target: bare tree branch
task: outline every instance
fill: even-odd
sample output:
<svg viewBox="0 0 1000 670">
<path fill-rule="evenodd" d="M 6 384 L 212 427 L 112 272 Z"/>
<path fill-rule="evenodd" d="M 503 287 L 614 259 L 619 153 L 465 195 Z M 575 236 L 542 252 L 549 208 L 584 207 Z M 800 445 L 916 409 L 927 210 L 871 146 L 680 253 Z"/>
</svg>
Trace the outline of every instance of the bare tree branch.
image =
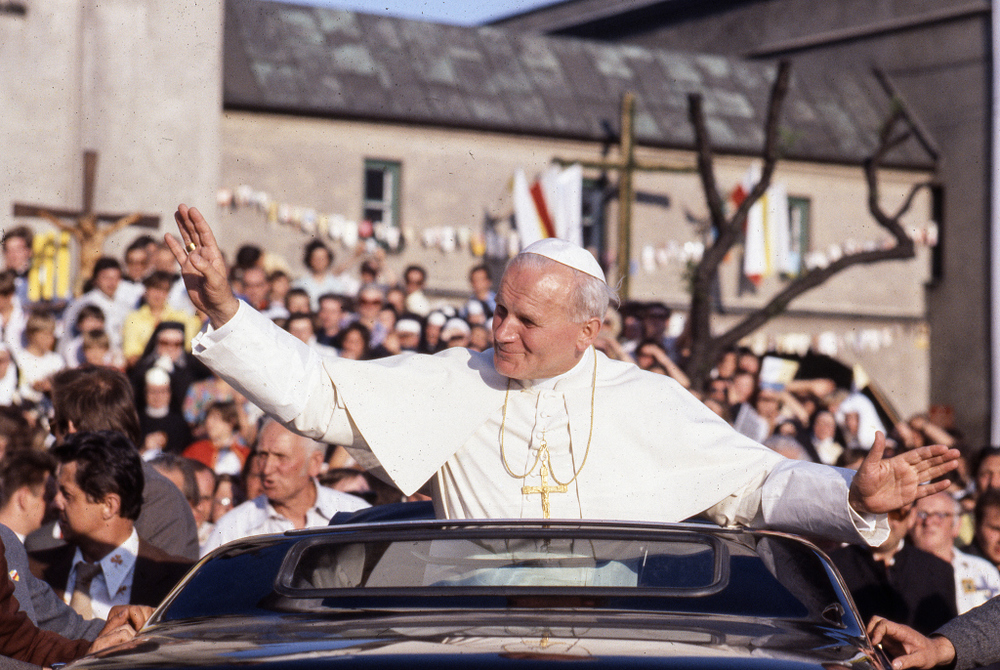
<svg viewBox="0 0 1000 670">
<path fill-rule="evenodd" d="M 912 134 L 909 130 L 897 131 L 898 124 L 906 119 L 902 106 L 897 104 L 879 130 L 877 145 L 863 166 L 868 192 L 868 210 L 877 223 L 893 237 L 893 246 L 848 254 L 824 267 L 810 270 L 789 283 L 760 309 L 756 310 L 724 333 L 713 337 L 710 330 L 711 307 L 710 300 L 711 284 L 723 259 L 739 239 L 748 211 L 769 188 L 778 157 L 778 121 L 790 79 L 790 65 L 782 61 L 771 92 L 765 131 L 764 162 L 761 178 L 730 218 L 726 218 L 714 175 L 712 150 L 706 131 L 700 96 L 689 96 L 689 116 L 695 132 L 699 174 L 705 191 L 716 239 L 706 251 L 694 274 L 690 315 L 692 345 L 687 370 L 695 388 L 703 388 L 709 373 L 721 353 L 786 310 L 792 300 L 822 284 L 835 275 L 851 267 L 895 260 L 905 260 L 915 257 L 915 246 L 899 221 L 911 208 L 917 194 L 932 183 L 924 182 L 913 185 L 895 214 L 888 214 L 881 206 L 878 173 L 879 166 L 892 150 L 908 140 Z"/>
<path fill-rule="evenodd" d="M 913 185 L 904 201 L 893 216 L 893 220 L 900 220 L 909 211 L 916 196 L 920 191 L 926 188 L 928 189 L 932 187 L 934 183 L 933 181 L 925 181 Z"/>
<path fill-rule="evenodd" d="M 765 142 L 762 151 L 764 163 L 760 180 L 727 220 L 723 202 L 715 177 L 710 139 L 708 135 L 700 95 L 689 95 L 689 117 L 694 129 L 698 169 L 709 210 L 712 226 L 716 233 L 714 241 L 706 250 L 694 273 L 691 289 L 692 299 L 690 312 L 692 345 L 692 360 L 697 361 L 697 369 L 689 368 L 689 374 L 696 379 L 704 379 L 708 371 L 704 368 L 711 353 L 712 344 L 711 327 L 711 289 L 719 267 L 729 251 L 741 238 L 743 225 L 750 209 L 763 195 L 769 186 L 778 160 L 780 135 L 779 128 L 780 115 L 789 86 L 791 68 L 789 62 L 781 61 L 770 94 L 765 131 Z"/>
<path fill-rule="evenodd" d="M 819 286 L 833 276 L 850 267 L 865 264 L 872 264 L 892 260 L 905 260 L 915 256 L 911 240 L 908 249 L 902 246 L 897 246 L 887 249 L 861 252 L 844 256 L 824 268 L 812 270 L 789 284 L 764 306 L 750 314 L 744 319 L 724 333 L 718 336 L 716 346 L 720 351 L 734 345 L 742 339 L 755 331 L 776 316 L 784 312 L 791 301 L 803 294 Z"/>
</svg>

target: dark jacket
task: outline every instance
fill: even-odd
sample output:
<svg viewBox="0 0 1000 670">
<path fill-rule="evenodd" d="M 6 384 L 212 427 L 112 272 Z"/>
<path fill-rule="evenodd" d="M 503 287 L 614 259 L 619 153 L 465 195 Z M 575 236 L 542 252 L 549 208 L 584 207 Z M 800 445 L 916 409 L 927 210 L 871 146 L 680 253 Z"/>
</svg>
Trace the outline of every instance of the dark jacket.
<svg viewBox="0 0 1000 670">
<path fill-rule="evenodd" d="M 851 545 L 833 552 L 829 555 L 842 575 L 854 599 L 862 618 L 866 622 L 875 614 L 908 625 L 925 634 L 929 634 L 957 614 L 953 569 L 949 563 L 906 542 L 894 558 L 893 565 L 887 567 L 882 563 L 875 560 L 869 548 Z"/>
<path fill-rule="evenodd" d="M 194 562 L 184 558 L 170 555 L 147 542 L 140 537 L 138 554 L 134 571 L 129 604 L 156 607 L 179 581 Z M 76 549 L 75 545 L 67 545 L 29 553 L 31 570 L 35 576 L 46 581 L 60 597 L 64 596 Z"/>
</svg>

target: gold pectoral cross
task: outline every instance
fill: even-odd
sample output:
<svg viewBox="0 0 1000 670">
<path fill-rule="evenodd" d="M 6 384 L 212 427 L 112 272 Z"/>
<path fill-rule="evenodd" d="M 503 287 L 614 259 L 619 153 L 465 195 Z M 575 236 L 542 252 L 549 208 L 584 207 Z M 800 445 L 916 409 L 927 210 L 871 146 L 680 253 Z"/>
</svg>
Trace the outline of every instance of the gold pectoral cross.
<svg viewBox="0 0 1000 670">
<path fill-rule="evenodd" d="M 522 486 L 522 494 L 540 494 L 542 504 L 543 518 L 547 519 L 550 518 L 550 493 L 567 493 L 568 487 L 563 484 L 557 484 L 550 486 L 548 480 L 549 470 L 547 466 L 550 461 L 546 442 L 543 439 L 539 449 L 539 460 L 541 464 L 540 471 L 541 486 Z"/>
</svg>

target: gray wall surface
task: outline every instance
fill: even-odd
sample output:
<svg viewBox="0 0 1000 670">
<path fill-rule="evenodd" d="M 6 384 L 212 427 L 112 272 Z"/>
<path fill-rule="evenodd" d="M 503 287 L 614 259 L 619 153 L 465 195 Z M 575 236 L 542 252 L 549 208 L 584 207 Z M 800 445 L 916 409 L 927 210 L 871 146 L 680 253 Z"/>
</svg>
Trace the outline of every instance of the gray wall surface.
<svg viewBox="0 0 1000 670">
<path fill-rule="evenodd" d="M 159 215 L 163 231 L 173 228 L 172 213 L 180 200 L 213 201 L 219 173 L 222 57 L 222 0 L 182 3 L 141 0 L 55 0 L 47 1 L 23 0 L 25 14 L 0 12 L 0 229 L 24 222 L 41 231 L 49 227 L 39 219 L 15 221 L 11 214 L 13 202 L 77 209 L 82 205 L 84 149 L 99 151 L 94 207 L 98 212 L 140 212 Z M 118 233 L 105 245 L 105 251 L 120 257 L 125 245 L 145 230 L 135 229 Z"/>
</svg>

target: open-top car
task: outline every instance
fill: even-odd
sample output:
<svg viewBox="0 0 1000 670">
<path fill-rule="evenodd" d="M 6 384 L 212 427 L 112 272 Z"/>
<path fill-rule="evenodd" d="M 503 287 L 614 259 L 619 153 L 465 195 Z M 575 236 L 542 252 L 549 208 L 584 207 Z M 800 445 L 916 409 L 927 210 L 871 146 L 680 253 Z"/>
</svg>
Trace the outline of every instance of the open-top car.
<svg viewBox="0 0 1000 670">
<path fill-rule="evenodd" d="M 885 658 L 870 645 L 849 595 L 829 560 L 813 545 L 793 536 L 774 532 L 723 530 L 705 524 L 500 521 L 422 521 L 341 525 L 245 539 L 225 545 L 208 556 L 182 581 L 131 643 L 76 662 L 73 668 L 154 668 L 317 667 L 402 668 L 563 667 L 566 662 L 585 663 L 585 667 L 756 668 L 887 668 Z"/>
</svg>

